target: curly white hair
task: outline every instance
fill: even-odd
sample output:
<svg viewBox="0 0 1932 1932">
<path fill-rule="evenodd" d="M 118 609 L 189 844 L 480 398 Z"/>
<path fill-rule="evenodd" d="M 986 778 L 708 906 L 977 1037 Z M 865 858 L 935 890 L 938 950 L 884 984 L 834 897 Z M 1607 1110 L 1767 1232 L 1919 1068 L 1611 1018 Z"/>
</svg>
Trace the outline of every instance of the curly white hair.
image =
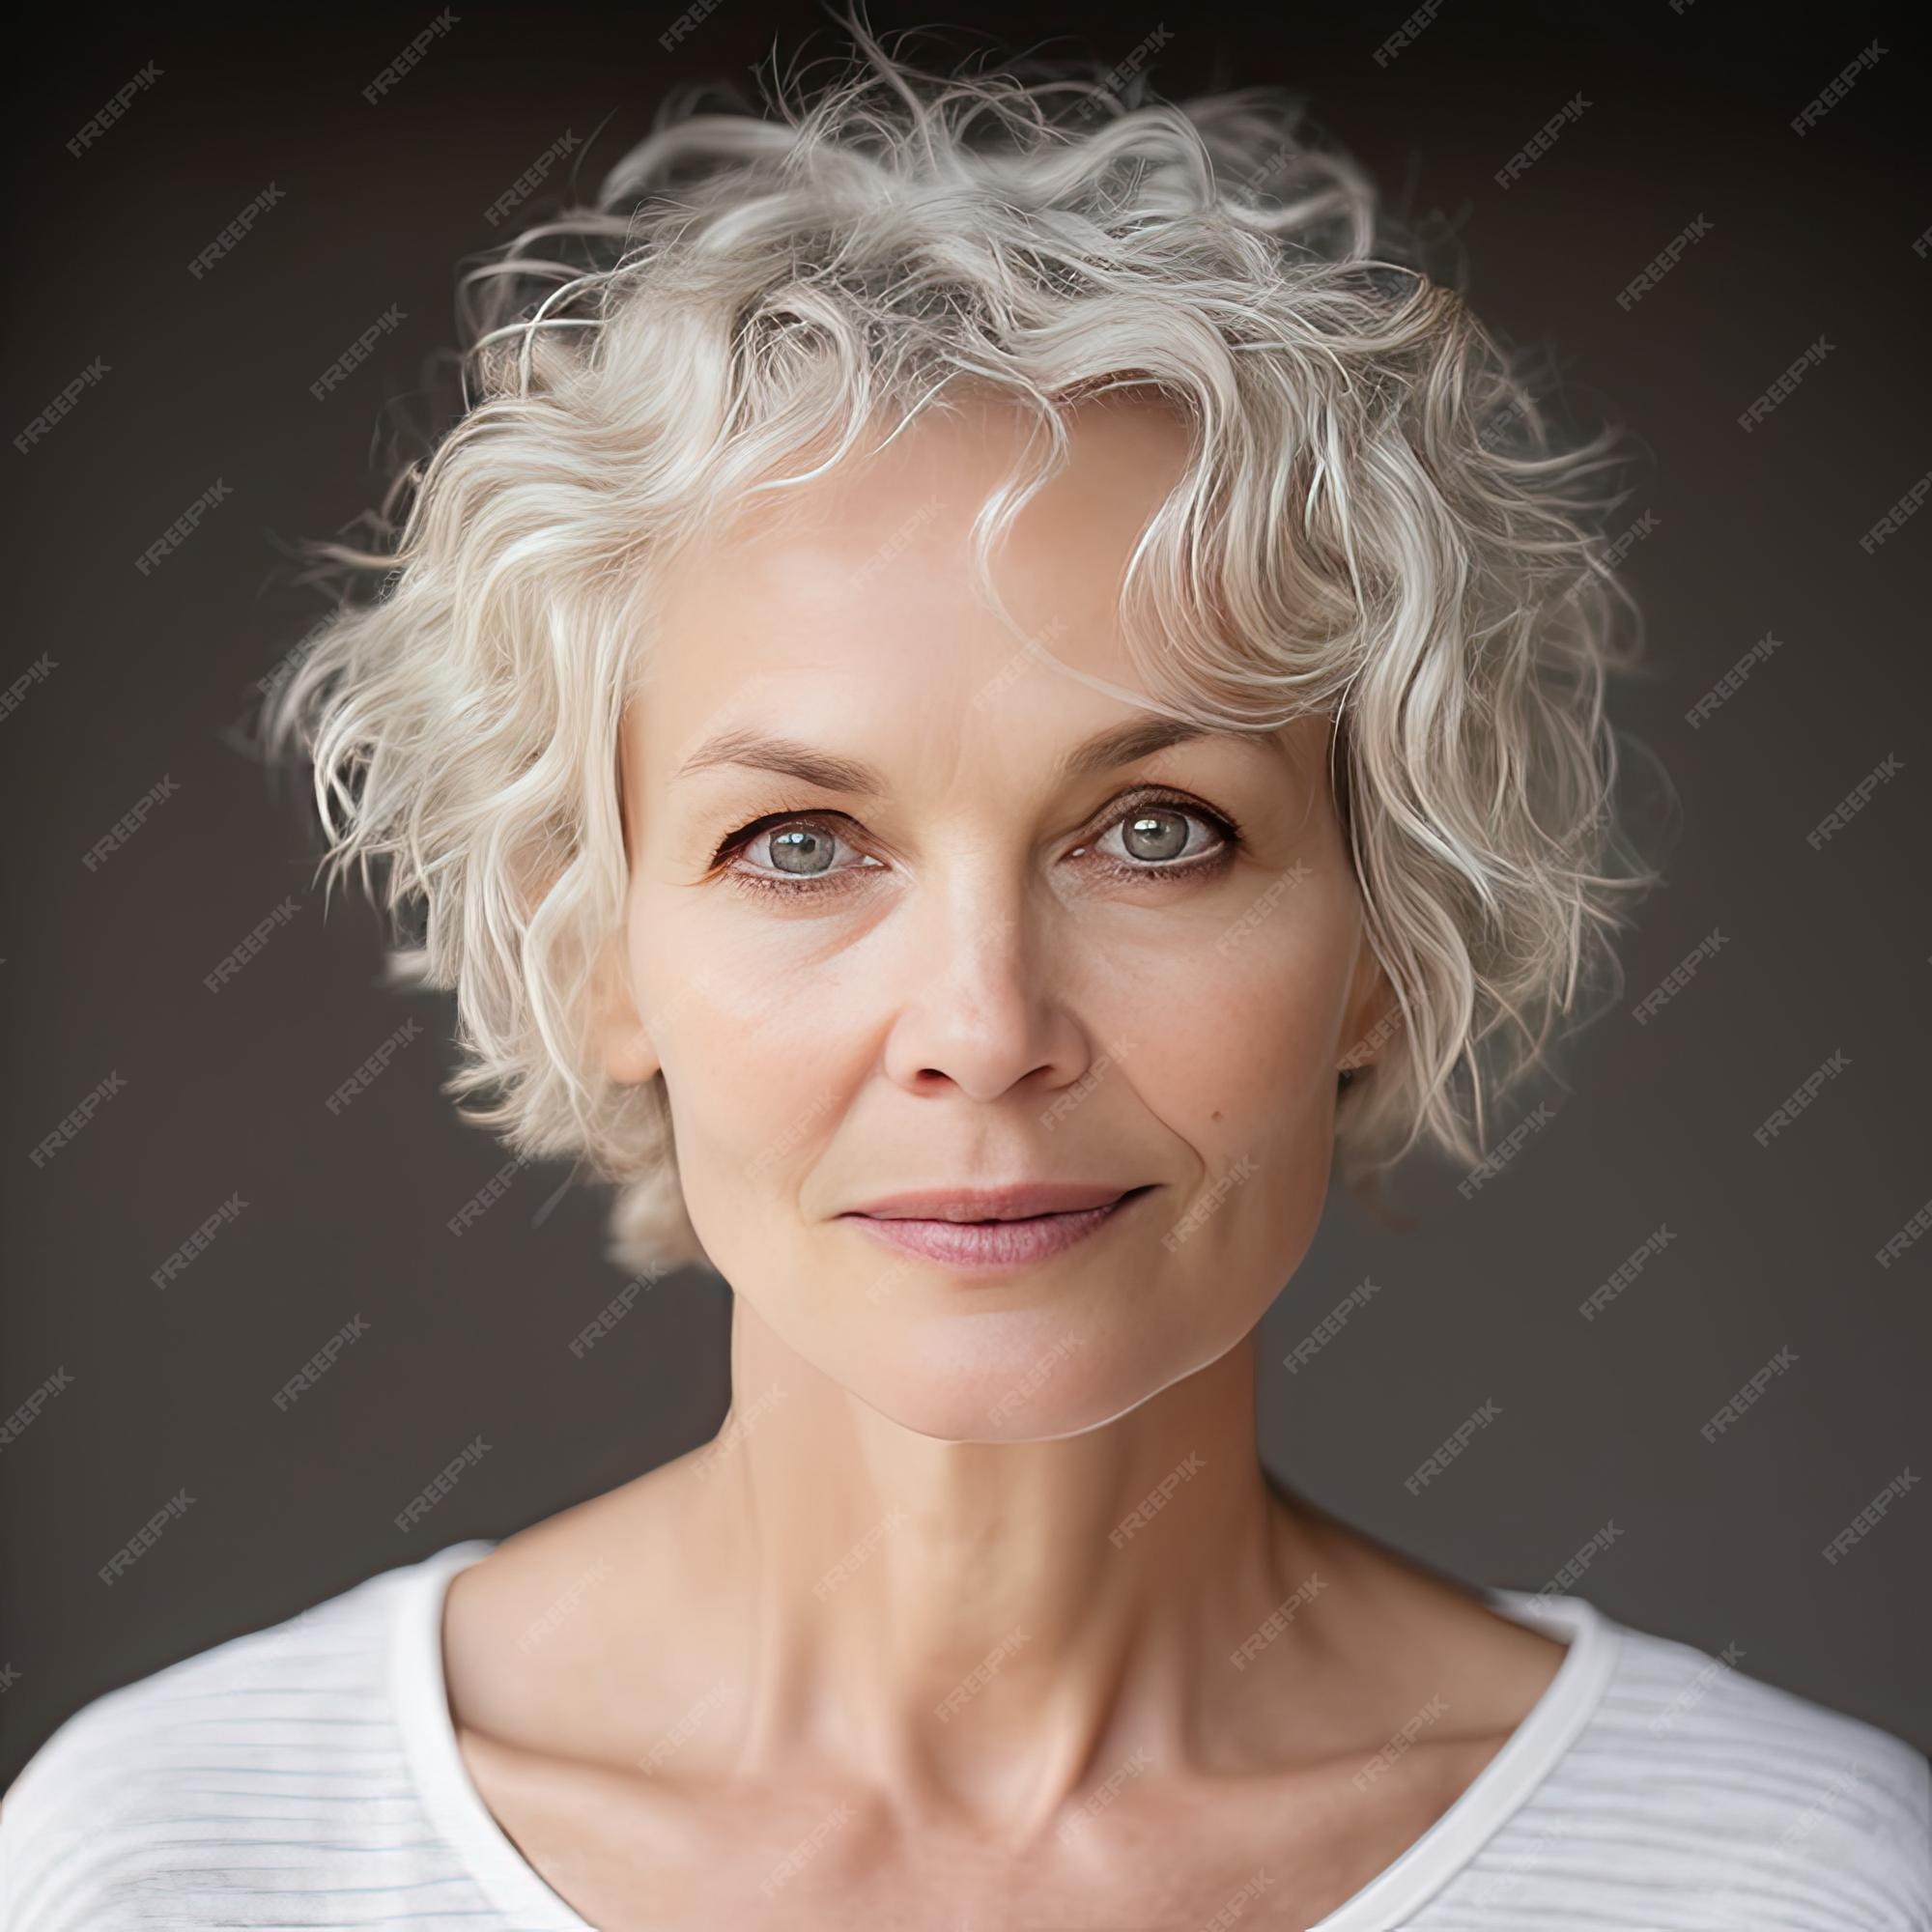
<svg viewBox="0 0 1932 1932">
<path fill-rule="evenodd" d="M 1071 71 L 927 74 L 852 23 L 860 53 L 809 98 L 779 87 L 765 111 L 698 112 L 699 91 L 681 88 L 588 204 L 533 224 L 463 279 L 465 411 L 429 458 L 396 476 L 379 547 L 311 546 L 375 598 L 347 594 L 308 654 L 265 700 L 259 730 L 271 757 L 294 743 L 310 762 L 330 873 L 383 860 L 391 982 L 455 989 L 466 1117 L 529 1156 L 577 1155 L 614 1189 L 610 1258 L 634 1269 L 707 1263 L 680 1193 L 663 1075 L 641 1087 L 606 1078 L 591 1041 L 597 958 L 620 925 L 628 868 L 616 777 L 618 724 L 649 663 L 653 572 L 737 504 L 810 474 L 923 412 L 989 395 L 1037 414 L 1037 462 L 990 499 L 974 530 L 981 590 L 992 545 L 1065 453 L 1066 405 L 1121 389 L 1178 412 L 1192 430 L 1187 470 L 1143 534 L 1121 595 L 1122 638 L 1159 708 L 1264 730 L 1314 710 L 1332 721 L 1330 772 L 1373 942 L 1400 1007 L 1339 1099 L 1337 1171 L 1359 1190 L 1421 1139 L 1466 1163 L 1482 1156 L 1486 1107 L 1548 1057 L 1554 1024 L 1606 965 L 1623 900 L 1653 883 L 1611 810 L 1619 751 L 1603 703 L 1607 673 L 1634 664 L 1638 640 L 1614 641 L 1631 599 L 1607 569 L 1588 478 L 1614 461 L 1615 434 L 1559 443 L 1520 367 L 1449 287 L 1377 254 L 1378 194 L 1349 156 L 1302 137 L 1300 100 L 1262 87 L 1171 102 Z"/>
</svg>

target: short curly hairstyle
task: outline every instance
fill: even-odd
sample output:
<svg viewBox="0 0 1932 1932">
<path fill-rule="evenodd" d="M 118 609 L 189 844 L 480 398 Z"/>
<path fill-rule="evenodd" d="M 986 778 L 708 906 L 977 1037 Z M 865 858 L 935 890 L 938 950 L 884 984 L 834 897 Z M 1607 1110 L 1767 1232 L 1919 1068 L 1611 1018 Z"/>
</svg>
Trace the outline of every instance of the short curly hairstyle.
<svg viewBox="0 0 1932 1932">
<path fill-rule="evenodd" d="M 1076 64 L 935 75 L 904 62 L 852 18 L 859 52 L 810 96 L 768 89 L 766 111 L 697 112 L 706 89 L 678 88 L 595 197 L 530 225 L 461 278 L 463 410 L 434 449 L 394 475 L 373 543 L 308 546 L 349 587 L 298 664 L 267 693 L 257 729 L 271 761 L 294 745 L 311 764 L 329 873 L 383 861 L 390 983 L 454 989 L 462 1067 L 444 1091 L 490 1103 L 462 1113 L 526 1156 L 574 1156 L 615 1188 L 608 1258 L 633 1269 L 710 1264 L 683 1206 L 663 1073 L 643 1086 L 611 1082 L 591 1044 L 598 956 L 621 925 L 628 868 L 614 746 L 650 660 L 653 574 L 737 506 L 804 479 L 927 411 L 992 397 L 1035 413 L 1040 459 L 992 497 L 974 528 L 977 583 L 997 607 L 985 557 L 1029 496 L 1065 458 L 1066 405 L 1122 390 L 1173 410 L 1191 429 L 1187 469 L 1142 535 L 1120 594 L 1122 636 L 1156 707 L 1222 725 L 1268 730 L 1313 711 L 1331 721 L 1329 772 L 1373 944 L 1396 1001 L 1338 1099 L 1337 1172 L 1359 1194 L 1420 1139 L 1467 1164 L 1483 1157 L 1486 1106 L 1550 1057 L 1554 1020 L 1599 980 L 1625 898 L 1656 882 L 1612 810 L 1619 751 L 1603 703 L 1607 673 L 1634 666 L 1641 624 L 1608 564 L 1591 475 L 1616 462 L 1617 433 L 1559 440 L 1522 369 L 1448 286 L 1371 246 L 1393 229 L 1359 165 L 1304 133 L 1301 99 L 1263 86 L 1171 102 Z"/>
</svg>

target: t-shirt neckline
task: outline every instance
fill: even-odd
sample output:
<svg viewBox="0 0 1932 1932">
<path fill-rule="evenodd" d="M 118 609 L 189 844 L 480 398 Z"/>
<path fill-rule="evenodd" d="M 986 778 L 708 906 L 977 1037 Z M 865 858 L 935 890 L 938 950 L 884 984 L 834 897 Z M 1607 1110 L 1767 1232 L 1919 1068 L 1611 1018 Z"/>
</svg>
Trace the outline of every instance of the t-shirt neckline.
<svg viewBox="0 0 1932 1932">
<path fill-rule="evenodd" d="M 1620 1633 L 1614 1624 L 1582 1598 L 1485 1586 L 1476 1592 L 1495 1612 L 1557 1639 L 1567 1639 L 1566 1656 L 1540 1698 L 1498 1751 L 1441 1817 L 1378 1875 L 1308 1932 L 1390 1932 L 1463 1870 L 1543 1781 L 1594 1715 L 1614 1666 Z M 455 1849 L 491 1903 L 533 1932 L 597 1932 L 531 1866 L 485 1804 L 463 1760 L 447 1700 L 442 1653 L 442 1614 L 447 1589 L 455 1575 L 497 1547 L 493 1539 L 475 1539 L 452 1545 L 420 1560 L 406 1573 L 392 1634 L 391 1691 L 408 1762 L 433 1828 Z"/>
</svg>

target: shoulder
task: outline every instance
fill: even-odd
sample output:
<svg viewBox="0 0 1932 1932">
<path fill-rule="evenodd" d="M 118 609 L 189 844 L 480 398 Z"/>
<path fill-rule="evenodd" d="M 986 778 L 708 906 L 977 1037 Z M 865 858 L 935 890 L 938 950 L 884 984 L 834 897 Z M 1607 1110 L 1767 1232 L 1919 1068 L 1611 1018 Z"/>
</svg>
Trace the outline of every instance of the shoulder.
<svg viewBox="0 0 1932 1932">
<path fill-rule="evenodd" d="M 1716 1653 L 1618 1623 L 1597 1612 L 1616 1650 L 1601 1700 L 1550 1784 L 1552 1803 L 1635 1826 L 1679 1889 L 1711 1906 L 1701 1924 L 1832 1925 L 1881 1932 L 1932 1932 L 1932 1766 L 1922 1750 L 1888 1730 L 1750 1675 L 1748 1648 L 1734 1641 Z"/>
<path fill-rule="evenodd" d="M 359 1769 L 393 1769 L 399 1758 L 389 1689 L 391 1609 L 413 1564 L 382 1572 L 279 1623 L 241 1634 L 93 1699 L 66 1719 L 29 1760 L 0 1804 L 0 1932 L 202 1922 L 209 1893 L 233 1878 L 209 1867 L 207 1844 L 299 1834 L 281 1826 L 269 1833 L 258 1814 L 279 1808 L 296 1820 Z M 263 1804 L 270 1791 L 292 1797 L 288 1805 Z"/>
</svg>

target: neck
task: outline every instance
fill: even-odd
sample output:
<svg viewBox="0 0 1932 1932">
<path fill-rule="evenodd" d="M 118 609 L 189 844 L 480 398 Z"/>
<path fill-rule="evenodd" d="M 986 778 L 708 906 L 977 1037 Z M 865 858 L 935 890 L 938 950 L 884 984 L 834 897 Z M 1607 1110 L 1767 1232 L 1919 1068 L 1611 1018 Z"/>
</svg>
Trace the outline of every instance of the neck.
<svg viewBox="0 0 1932 1932">
<path fill-rule="evenodd" d="M 1111 1423 L 1073 1437 L 1026 1443 L 956 1443 L 918 1435 L 882 1415 L 811 1368 L 740 1299 L 732 1322 L 733 1408 L 715 1442 L 692 1458 L 699 1517 L 723 1574 L 717 1601 L 741 1605 L 744 1622 L 728 1641 L 742 1661 L 739 1763 L 771 1772 L 816 1760 L 894 1794 L 910 1811 L 964 1817 L 1019 1844 L 1037 1836 L 1082 1783 L 1200 1756 L 1194 1745 L 1239 1708 L 1261 1672 L 1251 1665 L 1264 1645 L 1273 1682 L 1320 1621 L 1293 1614 L 1322 1590 L 1331 1550 L 1318 1522 L 1288 1508 L 1270 1492 L 1256 1453 L 1252 1340 Z"/>
</svg>

